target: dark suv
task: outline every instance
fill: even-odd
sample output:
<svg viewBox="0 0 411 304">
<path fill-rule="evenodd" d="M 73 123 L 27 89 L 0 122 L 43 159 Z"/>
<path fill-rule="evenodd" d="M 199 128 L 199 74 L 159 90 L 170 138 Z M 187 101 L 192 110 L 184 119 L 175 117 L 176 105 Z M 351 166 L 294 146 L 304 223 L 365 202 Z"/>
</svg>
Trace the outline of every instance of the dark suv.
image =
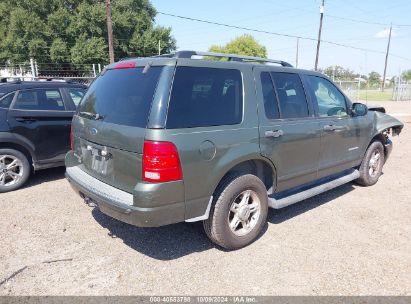
<svg viewBox="0 0 411 304">
<path fill-rule="evenodd" d="M 403 126 L 401 122 L 385 113 L 382 108 L 372 110 L 360 103 L 352 103 L 326 76 L 315 72 L 295 69 L 285 62 L 260 58 L 223 54 L 184 51 L 161 57 L 125 60 L 108 66 L 87 91 L 74 118 L 72 131 L 73 149 L 66 156 L 66 176 L 71 184 L 86 201 L 96 204 L 102 212 L 121 221 L 139 226 L 151 227 L 181 222 L 203 221 L 205 231 L 212 241 L 225 248 L 234 249 L 247 245 L 256 238 L 266 221 L 268 207 L 281 208 L 353 180 L 364 185 L 376 184 L 392 146 L 388 133 L 399 134 Z M 192 56 L 225 57 L 227 61 L 196 59 Z"/>
<path fill-rule="evenodd" d="M 64 156 L 70 149 L 70 133 L 71 121 L 77 105 L 85 93 L 87 86 L 81 84 L 62 81 L 16 81 L 8 82 L 4 79 L 0 84 L 0 192 L 5 192 L 17 189 L 27 181 L 32 171 L 64 165 Z"/>
</svg>

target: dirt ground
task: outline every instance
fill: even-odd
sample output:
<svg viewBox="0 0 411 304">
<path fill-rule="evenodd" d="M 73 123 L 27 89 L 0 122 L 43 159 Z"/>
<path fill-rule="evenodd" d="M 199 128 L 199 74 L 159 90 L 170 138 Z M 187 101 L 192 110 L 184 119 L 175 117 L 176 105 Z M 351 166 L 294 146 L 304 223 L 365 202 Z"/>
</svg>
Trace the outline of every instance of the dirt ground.
<svg viewBox="0 0 411 304">
<path fill-rule="evenodd" d="M 393 138 L 394 146 L 393 152 L 377 185 L 367 188 L 348 184 L 279 211 L 270 211 L 264 234 L 254 243 L 239 251 L 225 252 L 209 242 L 198 223 L 183 223 L 154 229 L 138 228 L 119 222 L 86 205 L 72 190 L 64 177 L 64 168 L 39 171 L 25 188 L 14 192 L 0 195 L 1 220 L 0 227 L 0 295 L 252 295 L 411 295 L 411 102 L 383 102 L 387 109 L 406 124 L 401 136 Z"/>
</svg>

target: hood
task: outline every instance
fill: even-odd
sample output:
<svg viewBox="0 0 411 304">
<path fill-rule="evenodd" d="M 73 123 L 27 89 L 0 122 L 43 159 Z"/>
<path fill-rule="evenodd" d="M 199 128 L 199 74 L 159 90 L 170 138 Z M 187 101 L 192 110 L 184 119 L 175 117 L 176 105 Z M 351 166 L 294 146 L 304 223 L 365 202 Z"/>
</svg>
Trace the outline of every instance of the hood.
<svg viewBox="0 0 411 304">
<path fill-rule="evenodd" d="M 390 129 L 392 129 L 392 135 L 399 135 L 404 125 L 402 122 L 390 115 L 384 113 L 380 111 L 376 111 L 372 110 L 370 111 L 374 111 L 375 127 L 379 134 L 380 133 L 385 130 Z"/>
</svg>

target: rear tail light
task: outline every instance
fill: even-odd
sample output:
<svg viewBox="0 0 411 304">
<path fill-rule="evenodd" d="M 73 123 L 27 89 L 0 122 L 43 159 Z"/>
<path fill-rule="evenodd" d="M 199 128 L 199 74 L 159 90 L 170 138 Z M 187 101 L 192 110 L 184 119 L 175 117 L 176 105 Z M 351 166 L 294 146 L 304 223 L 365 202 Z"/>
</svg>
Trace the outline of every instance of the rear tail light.
<svg viewBox="0 0 411 304">
<path fill-rule="evenodd" d="M 73 137 L 72 130 L 72 126 L 71 124 L 70 131 L 70 150 L 74 151 L 72 150 L 74 150 Z"/>
<path fill-rule="evenodd" d="M 182 171 L 179 157 L 177 149 L 173 143 L 169 142 L 145 141 L 144 143 L 142 172 L 143 174 L 143 180 L 149 182 L 165 182 L 178 180 L 182 180 Z"/>
</svg>

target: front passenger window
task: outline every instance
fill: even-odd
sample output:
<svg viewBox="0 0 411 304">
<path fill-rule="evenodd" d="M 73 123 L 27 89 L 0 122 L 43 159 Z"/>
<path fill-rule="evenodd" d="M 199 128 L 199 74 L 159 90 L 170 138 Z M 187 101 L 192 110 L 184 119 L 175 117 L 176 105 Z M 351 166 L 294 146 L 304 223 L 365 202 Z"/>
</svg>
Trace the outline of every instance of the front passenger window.
<svg viewBox="0 0 411 304">
<path fill-rule="evenodd" d="M 327 117 L 331 116 L 338 117 L 347 116 L 347 109 L 345 99 L 342 93 L 329 81 L 323 78 L 316 76 L 307 76 L 308 78 L 309 85 L 314 95 L 318 105 L 319 117 Z"/>
</svg>

